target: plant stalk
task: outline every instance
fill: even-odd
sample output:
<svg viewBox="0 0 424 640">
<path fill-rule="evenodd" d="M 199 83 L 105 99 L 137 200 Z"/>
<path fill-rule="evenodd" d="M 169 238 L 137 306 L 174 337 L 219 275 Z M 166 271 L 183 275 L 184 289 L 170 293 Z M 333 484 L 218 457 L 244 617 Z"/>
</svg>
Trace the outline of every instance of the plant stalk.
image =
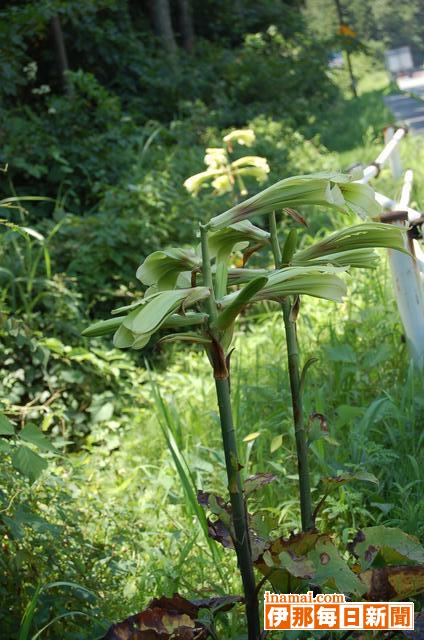
<svg viewBox="0 0 424 640">
<path fill-rule="evenodd" d="M 292 400 L 293 415 L 298 466 L 300 503 L 302 530 L 306 531 L 314 528 L 309 466 L 308 455 L 308 447 L 305 429 L 302 395 L 300 385 L 300 376 L 299 355 L 296 325 L 296 320 L 292 318 L 291 309 L 291 302 L 289 298 L 285 298 L 282 303 L 282 309 L 284 321 L 286 343 L 291 396 Z M 271 242 L 276 270 L 282 267 L 282 255 L 279 243 L 275 212 L 269 216 L 269 225 L 271 237 Z"/>
<path fill-rule="evenodd" d="M 259 640 L 260 636 L 259 607 L 250 544 L 245 503 L 240 474 L 236 440 L 232 414 L 229 386 L 228 379 L 215 379 L 225 457 L 232 516 L 235 538 L 234 543 L 244 591 L 247 623 L 248 629 L 248 640 Z"/>
<path fill-rule="evenodd" d="M 248 632 L 248 640 L 259 640 L 261 632 L 259 617 L 259 607 L 251 551 L 246 508 L 242 485 L 236 439 L 231 407 L 228 371 L 224 363 L 221 367 L 214 366 L 216 393 L 218 402 L 221 428 L 226 467 L 234 533 L 235 538 L 234 543 L 239 569 L 241 575 L 245 600 L 246 615 Z M 210 288 L 211 293 L 208 300 L 210 321 L 216 320 L 218 313 L 215 298 L 207 238 L 207 227 L 200 225 L 202 256 L 202 267 L 204 283 Z M 221 355 L 225 357 L 219 342 L 219 335 L 214 332 L 212 336 Z M 210 362 L 214 362 L 213 356 Z"/>
<path fill-rule="evenodd" d="M 302 530 L 307 531 L 314 527 L 313 516 L 308 455 L 308 447 L 305 429 L 303 405 L 300 386 L 299 359 L 296 325 L 295 321 L 291 319 L 291 303 L 289 299 L 285 299 L 282 304 L 286 339 L 288 364 L 294 423 L 298 466 L 300 501 Z"/>
</svg>

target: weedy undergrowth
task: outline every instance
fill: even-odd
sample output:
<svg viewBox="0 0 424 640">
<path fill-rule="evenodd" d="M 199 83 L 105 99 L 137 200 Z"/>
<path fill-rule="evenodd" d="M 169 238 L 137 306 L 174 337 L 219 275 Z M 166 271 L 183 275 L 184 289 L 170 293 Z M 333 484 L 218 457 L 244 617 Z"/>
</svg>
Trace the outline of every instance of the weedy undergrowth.
<svg viewBox="0 0 424 640">
<path fill-rule="evenodd" d="M 303 249 L 296 249 L 296 233 L 290 232 L 281 249 L 274 212 L 282 211 L 301 224 L 307 223 L 296 209 L 305 204 L 321 205 L 333 210 L 372 218 L 379 213 L 371 187 L 354 182 L 356 176 L 333 173 L 320 173 L 289 178 L 281 181 L 213 218 L 199 228 L 200 244 L 191 248 L 173 248 L 155 252 L 147 257 L 137 271 L 137 277 L 147 288 L 143 296 L 126 306 L 115 309 L 110 320 L 97 322 L 82 332 L 88 337 L 114 333 L 114 345 L 119 348 L 142 349 L 153 339 L 162 344 L 181 341 L 199 345 L 207 354 L 215 383 L 228 485 L 228 500 L 201 490 L 198 496 L 199 503 L 214 516 L 208 520 L 209 535 L 224 546 L 235 549 L 243 588 L 248 640 L 258 640 L 261 636 L 258 593 L 265 581 L 269 580 L 275 590 L 298 589 L 311 584 L 320 588 L 335 588 L 350 595 L 375 597 L 375 569 L 358 554 L 357 545 L 369 537 L 375 545 L 397 545 L 406 564 L 424 562 L 424 551 L 419 544 L 401 532 L 389 533 L 382 528 L 370 528 L 353 544 L 351 553 L 359 559 L 360 575 L 353 573 L 327 533 L 315 530 L 308 466 L 308 446 L 302 409 L 302 392 L 309 363 L 300 371 L 296 329 L 300 295 L 306 295 L 340 302 L 347 291 L 343 275 L 352 267 L 368 268 L 375 266 L 376 258 L 373 247 L 387 247 L 403 251 L 403 239 L 400 229 L 377 222 L 364 222 L 341 230 Z M 299 486 L 303 532 L 285 540 L 269 534 L 265 537 L 258 535 L 254 515 L 248 514 L 248 503 L 254 493 L 273 480 L 272 474 L 263 473 L 244 481 L 232 411 L 230 380 L 231 345 L 236 319 L 248 306 L 270 300 L 282 308 L 285 328 L 299 472 Z M 253 252 L 272 248 L 274 268 L 252 269 L 245 266 Z M 243 251 L 243 267 L 231 267 L 231 257 L 236 250 Z M 269 215 L 269 231 L 253 224 L 251 219 Z M 342 483 L 353 478 L 330 478 L 329 483 Z M 256 584 L 255 569 L 264 575 L 262 581 Z M 214 637 L 205 626 L 202 637 Z M 397 582 L 396 595 L 406 595 Z M 320 560 L 328 557 L 324 568 Z M 293 554 L 300 559 L 299 563 L 293 561 Z M 106 637 L 115 638 L 112 630 Z M 407 580 L 408 570 L 401 575 Z M 163 334 L 165 328 L 172 332 Z"/>
</svg>

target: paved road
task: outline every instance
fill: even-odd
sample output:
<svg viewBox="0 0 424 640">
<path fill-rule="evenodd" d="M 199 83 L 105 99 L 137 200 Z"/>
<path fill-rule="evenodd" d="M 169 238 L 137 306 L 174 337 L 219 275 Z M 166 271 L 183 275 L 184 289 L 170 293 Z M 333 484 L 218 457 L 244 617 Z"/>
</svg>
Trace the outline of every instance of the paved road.
<svg viewBox="0 0 424 640">
<path fill-rule="evenodd" d="M 388 96 L 383 99 L 387 107 L 390 108 L 398 122 L 402 122 L 407 124 L 412 134 L 420 135 L 424 135 L 424 80 L 416 81 L 411 80 L 408 85 L 408 81 L 399 82 L 401 89 L 412 92 L 423 100 L 416 99 L 405 93 Z"/>
</svg>

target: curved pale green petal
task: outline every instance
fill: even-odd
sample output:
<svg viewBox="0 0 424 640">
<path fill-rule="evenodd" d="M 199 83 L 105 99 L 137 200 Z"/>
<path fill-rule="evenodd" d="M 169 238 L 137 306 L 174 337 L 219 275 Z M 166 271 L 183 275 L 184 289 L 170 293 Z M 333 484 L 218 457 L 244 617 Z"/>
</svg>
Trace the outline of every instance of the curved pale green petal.
<svg viewBox="0 0 424 640">
<path fill-rule="evenodd" d="M 211 168 L 207 170 L 194 175 L 185 180 L 184 186 L 188 191 L 194 195 L 197 195 L 199 191 L 202 187 L 204 183 L 217 176 L 222 174 L 222 170 L 220 168 L 219 170 Z"/>
<path fill-rule="evenodd" d="M 253 296 L 252 301 L 257 301 L 269 299 L 278 301 L 287 296 L 292 295 L 307 295 L 337 301 L 341 301 L 346 292 L 346 284 L 339 278 L 337 274 L 345 272 L 345 268 L 339 268 L 328 265 L 321 266 L 307 267 L 289 267 L 277 270 L 269 274 L 267 284 Z M 238 292 L 234 292 L 227 295 L 218 302 L 224 308 L 231 305 L 237 296 Z"/>
<path fill-rule="evenodd" d="M 228 270 L 228 281 L 230 285 L 243 284 L 251 281 L 259 277 L 266 277 L 272 273 L 264 269 L 258 269 L 236 268 L 232 268 Z"/>
<path fill-rule="evenodd" d="M 255 132 L 251 129 L 238 129 L 232 131 L 223 138 L 223 141 L 228 144 L 229 143 L 236 142 L 243 146 L 251 146 L 255 141 Z"/>
<path fill-rule="evenodd" d="M 168 291 L 164 291 L 152 297 L 148 303 L 130 312 L 123 322 L 124 326 L 135 334 L 142 334 L 153 333 L 158 330 L 168 317 L 181 307 L 185 308 L 207 297 L 211 293 L 207 287 L 197 287 L 190 289 L 180 289 Z"/>
<path fill-rule="evenodd" d="M 126 316 L 118 317 L 106 320 L 99 321 L 94 323 L 82 331 L 82 335 L 86 337 L 97 337 L 110 334 L 114 332 L 122 323 Z"/>
<path fill-rule="evenodd" d="M 361 218 L 365 219 L 379 215 L 381 212 L 381 207 L 375 199 L 375 192 L 370 185 L 351 182 L 343 186 L 343 195 L 348 208 Z"/>
<path fill-rule="evenodd" d="M 118 329 L 114 335 L 113 339 L 113 343 L 115 347 L 120 348 L 128 348 L 132 346 L 134 342 L 134 334 L 122 324 Z"/>
<path fill-rule="evenodd" d="M 175 328 L 188 326 L 193 325 L 200 325 L 205 323 L 208 318 L 208 314 L 199 312 L 188 312 L 183 315 L 177 314 L 173 314 L 167 317 L 162 326 L 164 328 Z"/>
<path fill-rule="evenodd" d="M 403 236 L 404 234 L 400 228 L 395 226 L 376 222 L 368 222 L 339 230 L 331 234 L 322 240 L 313 244 L 302 250 L 296 252 L 292 259 L 292 264 L 304 264 L 311 260 L 347 251 L 351 252 L 358 249 L 389 248 L 405 252 Z"/>
<path fill-rule="evenodd" d="M 273 211 L 307 204 L 328 206 L 346 212 L 351 212 L 362 215 L 366 212 L 370 217 L 380 210 L 374 198 L 373 191 L 370 186 L 351 182 L 354 176 L 336 173 L 316 173 L 283 179 L 243 202 L 236 205 L 227 211 L 211 219 L 208 225 L 211 230 L 220 229 L 240 221 L 259 215 L 269 214 Z"/>
<path fill-rule="evenodd" d="M 211 258 L 215 257 L 219 252 L 229 255 L 236 244 L 240 242 L 253 242 L 256 244 L 264 244 L 269 241 L 270 233 L 253 224 L 248 220 L 242 221 L 208 234 L 208 242 Z"/>
<path fill-rule="evenodd" d="M 244 220 L 223 229 L 208 234 L 208 244 L 211 257 L 216 257 L 215 282 L 215 292 L 218 298 L 225 294 L 227 285 L 228 260 L 230 255 L 235 248 L 244 249 L 251 242 L 259 246 L 263 245 L 269 241 L 270 234 L 262 229 L 254 225 L 249 220 Z"/>
<path fill-rule="evenodd" d="M 157 251 L 149 255 L 140 266 L 136 273 L 136 277 L 144 284 L 149 286 L 158 285 L 159 289 L 173 288 L 177 280 L 179 273 L 185 271 L 190 271 L 200 266 L 200 257 L 191 249 L 172 248 L 164 251 Z"/>
<path fill-rule="evenodd" d="M 322 256 L 306 260 L 296 259 L 295 256 L 291 262 L 292 266 L 332 265 L 337 267 L 356 268 L 376 268 L 378 263 L 379 257 L 372 249 L 353 249 L 353 250 L 327 254 Z"/>
</svg>

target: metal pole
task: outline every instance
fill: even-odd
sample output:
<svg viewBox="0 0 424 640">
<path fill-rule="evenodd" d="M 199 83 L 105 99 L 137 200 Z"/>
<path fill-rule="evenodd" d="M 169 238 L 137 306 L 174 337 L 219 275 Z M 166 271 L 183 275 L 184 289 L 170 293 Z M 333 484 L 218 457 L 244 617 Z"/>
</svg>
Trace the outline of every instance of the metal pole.
<svg viewBox="0 0 424 640">
<path fill-rule="evenodd" d="M 424 368 L 424 291 L 419 266 L 420 256 L 415 256 L 415 246 L 416 242 L 405 236 L 405 248 L 411 252 L 414 258 L 397 251 L 389 250 L 389 262 L 392 274 L 395 295 L 399 312 L 405 332 L 405 337 L 413 359 L 419 368 Z M 413 172 L 409 169 L 405 174 L 401 195 L 397 207 L 401 210 L 408 210 L 412 190 Z M 393 223 L 405 228 L 409 223 L 395 222 Z"/>
<path fill-rule="evenodd" d="M 390 154 L 388 154 L 390 158 L 390 163 L 393 177 L 397 180 L 401 177 L 402 173 L 402 167 L 399 150 L 397 144 L 392 147 Z M 384 137 L 386 145 L 386 149 L 390 147 L 390 143 L 396 135 L 401 138 L 406 134 L 400 135 L 400 132 L 405 130 L 399 129 L 395 132 L 395 128 L 390 126 L 385 129 L 384 133 Z M 409 197 L 407 203 L 409 205 Z M 380 162 L 382 164 L 381 159 Z"/>
<path fill-rule="evenodd" d="M 370 180 L 378 175 L 382 167 L 387 161 L 387 160 L 392 158 L 393 154 L 397 154 L 397 159 L 391 164 L 392 172 L 399 172 L 396 177 L 399 178 L 402 172 L 401 164 L 397 146 L 406 134 L 405 128 L 400 127 L 395 132 L 392 127 L 385 130 L 385 146 L 376 159 L 375 162 L 368 166 L 364 170 L 364 177 L 357 181 L 362 184 L 368 183 Z"/>
<path fill-rule="evenodd" d="M 348 69 L 350 77 L 351 83 L 351 87 L 353 95 L 355 98 L 357 97 L 356 80 L 354 76 L 353 71 L 350 55 L 349 51 L 345 51 L 346 56 Z M 339 21 L 340 28 L 344 24 L 343 17 L 342 9 L 341 7 L 340 0 L 335 0 L 336 7 Z"/>
</svg>

